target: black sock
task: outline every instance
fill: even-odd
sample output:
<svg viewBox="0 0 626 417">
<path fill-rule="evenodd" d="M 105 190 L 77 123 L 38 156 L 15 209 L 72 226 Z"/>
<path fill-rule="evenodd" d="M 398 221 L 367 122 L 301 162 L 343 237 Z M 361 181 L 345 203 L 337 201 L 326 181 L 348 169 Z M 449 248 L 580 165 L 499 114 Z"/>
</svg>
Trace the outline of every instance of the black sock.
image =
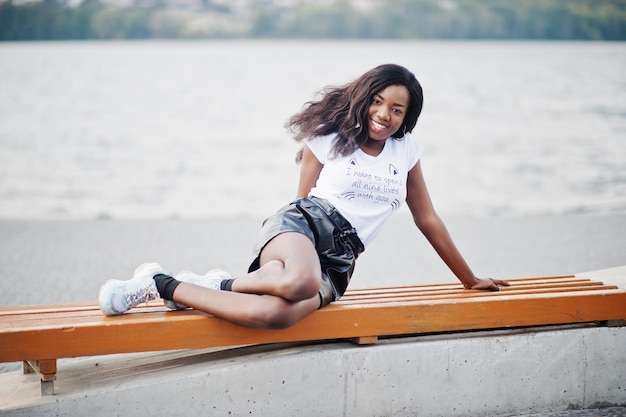
<svg viewBox="0 0 626 417">
<path fill-rule="evenodd" d="M 173 295 L 174 291 L 181 282 L 172 277 L 168 275 L 162 274 L 158 274 L 154 276 L 154 280 L 157 288 L 160 295 L 162 299 L 173 301 Z"/>
<path fill-rule="evenodd" d="M 220 287 L 221 290 L 230 291 L 232 291 L 232 285 L 235 279 L 226 279 L 221 282 Z"/>
</svg>

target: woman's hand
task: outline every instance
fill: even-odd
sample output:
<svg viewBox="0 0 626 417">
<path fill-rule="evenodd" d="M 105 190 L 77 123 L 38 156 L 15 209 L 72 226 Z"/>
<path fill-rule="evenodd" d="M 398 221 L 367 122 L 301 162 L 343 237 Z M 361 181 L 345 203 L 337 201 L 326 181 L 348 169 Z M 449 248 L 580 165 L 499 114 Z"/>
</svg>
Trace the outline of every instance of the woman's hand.
<svg viewBox="0 0 626 417">
<path fill-rule="evenodd" d="M 509 282 L 494 279 L 490 278 L 484 279 L 478 279 L 477 277 L 477 282 L 470 287 L 465 287 L 466 289 L 479 290 L 500 291 L 500 286 L 510 286 Z"/>
</svg>

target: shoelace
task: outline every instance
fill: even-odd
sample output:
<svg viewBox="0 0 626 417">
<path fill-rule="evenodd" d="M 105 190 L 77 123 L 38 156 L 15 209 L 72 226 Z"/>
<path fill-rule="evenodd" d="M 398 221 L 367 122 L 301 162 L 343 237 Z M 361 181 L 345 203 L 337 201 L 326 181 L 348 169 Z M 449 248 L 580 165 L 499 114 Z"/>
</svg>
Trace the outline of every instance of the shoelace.
<svg viewBox="0 0 626 417">
<path fill-rule="evenodd" d="M 136 291 L 130 292 L 126 294 L 127 305 L 131 306 L 135 306 L 142 303 L 146 303 L 151 300 L 158 298 L 158 291 L 150 286 L 142 286 Z"/>
</svg>

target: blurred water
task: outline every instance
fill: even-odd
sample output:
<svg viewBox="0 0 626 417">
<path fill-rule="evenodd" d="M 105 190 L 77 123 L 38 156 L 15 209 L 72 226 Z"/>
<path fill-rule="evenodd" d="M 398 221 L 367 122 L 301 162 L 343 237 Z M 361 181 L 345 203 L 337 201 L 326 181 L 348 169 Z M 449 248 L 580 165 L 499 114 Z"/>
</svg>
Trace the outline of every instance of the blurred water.
<svg viewBox="0 0 626 417">
<path fill-rule="evenodd" d="M 433 198 L 440 213 L 465 216 L 524 215 L 577 213 L 626 214 L 626 43 L 474 42 L 442 42 L 166 41 L 139 42 L 1 43 L 0 53 L 0 219 L 203 218 L 243 216 L 264 217 L 294 196 L 299 170 L 292 160 L 297 148 L 283 128 L 284 122 L 325 85 L 346 83 L 375 65 L 392 61 L 409 67 L 424 85 L 425 108 L 414 134 L 426 149 L 422 164 Z"/>
</svg>

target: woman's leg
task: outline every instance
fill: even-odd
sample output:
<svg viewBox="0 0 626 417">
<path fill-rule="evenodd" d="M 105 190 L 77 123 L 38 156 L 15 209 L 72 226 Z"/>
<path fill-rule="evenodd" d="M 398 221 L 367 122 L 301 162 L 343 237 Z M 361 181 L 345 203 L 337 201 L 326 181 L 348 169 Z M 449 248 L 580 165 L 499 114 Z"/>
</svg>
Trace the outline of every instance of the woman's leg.
<svg viewBox="0 0 626 417">
<path fill-rule="evenodd" d="M 185 283 L 178 285 L 173 295 L 174 301 L 242 325 L 251 327 L 284 328 L 292 325 L 317 309 L 320 303 L 318 292 L 321 284 L 321 270 L 318 256 L 312 243 L 307 237 L 299 233 L 287 232 L 277 236 L 266 245 L 261 254 L 261 268 L 232 282 L 232 291 L 213 290 Z"/>
</svg>

